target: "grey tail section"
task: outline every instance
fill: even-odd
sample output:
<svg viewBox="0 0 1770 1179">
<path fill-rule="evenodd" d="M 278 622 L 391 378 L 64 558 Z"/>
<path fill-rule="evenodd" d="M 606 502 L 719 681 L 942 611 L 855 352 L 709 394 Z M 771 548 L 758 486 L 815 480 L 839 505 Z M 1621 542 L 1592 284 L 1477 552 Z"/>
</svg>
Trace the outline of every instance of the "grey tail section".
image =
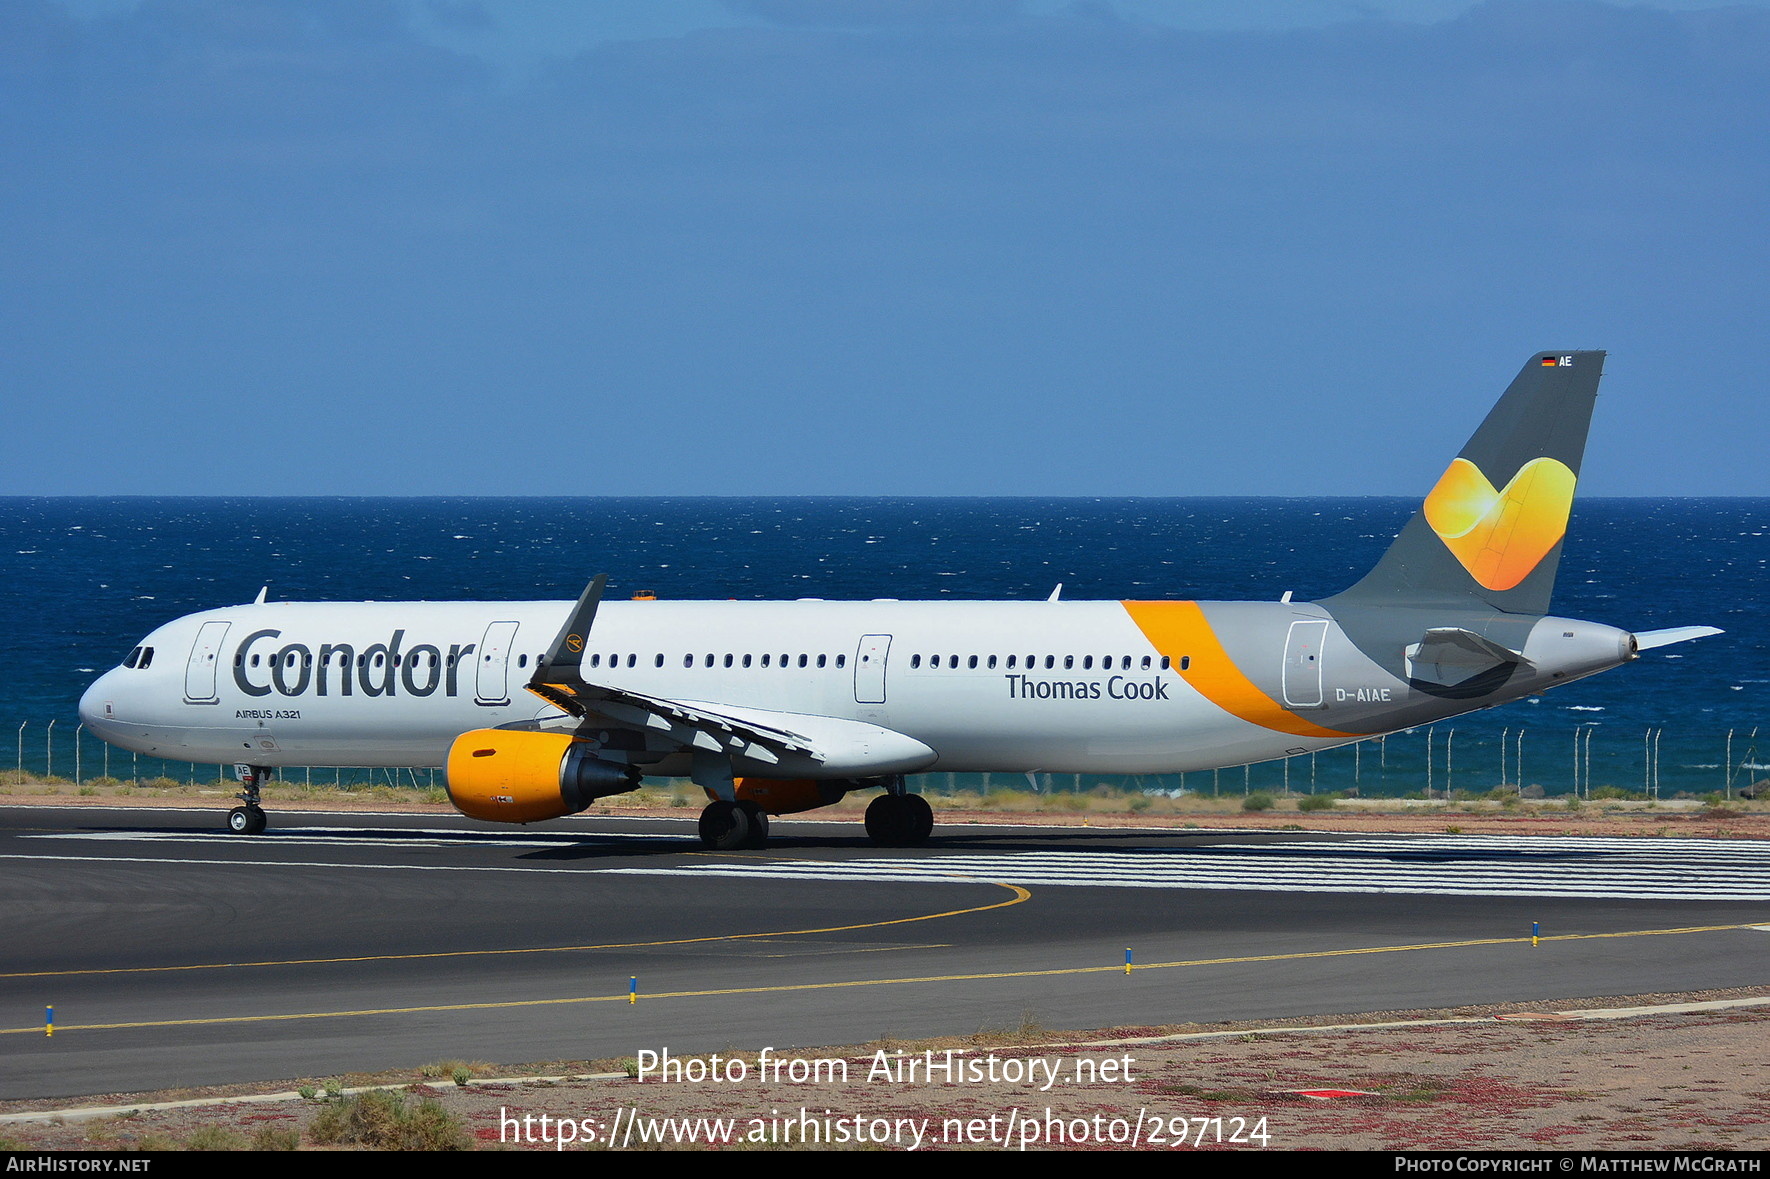
<svg viewBox="0 0 1770 1179">
<path fill-rule="evenodd" d="M 1548 614 L 1574 486 L 1578 477 L 1605 355 L 1602 351 L 1541 352 L 1531 358 L 1378 563 L 1355 586 L 1323 602 L 1327 606 L 1446 606 L 1532 615 Z"/>
</svg>

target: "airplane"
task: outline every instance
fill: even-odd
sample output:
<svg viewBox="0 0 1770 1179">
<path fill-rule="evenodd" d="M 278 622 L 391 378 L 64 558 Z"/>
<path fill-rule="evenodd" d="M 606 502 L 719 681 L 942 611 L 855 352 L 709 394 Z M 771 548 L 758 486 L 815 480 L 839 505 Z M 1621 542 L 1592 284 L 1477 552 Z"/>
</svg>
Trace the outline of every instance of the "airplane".
<svg viewBox="0 0 1770 1179">
<path fill-rule="evenodd" d="M 1090 601 L 760 601 L 605 601 L 602 575 L 574 602 L 268 602 L 264 590 L 253 603 L 187 615 L 153 631 L 83 694 L 79 713 L 87 728 L 116 746 L 159 757 L 235 764 L 242 788 L 227 827 L 244 835 L 266 830 L 259 788 L 280 766 L 442 767 L 453 806 L 474 819 L 524 824 L 574 814 L 651 776 L 690 777 L 710 798 L 698 819 L 701 842 L 720 851 L 763 846 L 771 817 L 830 805 L 854 790 L 881 789 L 864 813 L 867 836 L 881 847 L 921 845 L 934 829 L 931 807 L 908 783 L 920 772 L 1171 773 L 1229 767 L 1327 749 L 1517 700 L 1634 660 L 1641 651 L 1722 632 L 1703 625 L 1637 633 L 1547 614 L 1605 355 L 1601 350 L 1533 355 L 1373 569 L 1346 591 L 1309 602 Z"/>
</svg>

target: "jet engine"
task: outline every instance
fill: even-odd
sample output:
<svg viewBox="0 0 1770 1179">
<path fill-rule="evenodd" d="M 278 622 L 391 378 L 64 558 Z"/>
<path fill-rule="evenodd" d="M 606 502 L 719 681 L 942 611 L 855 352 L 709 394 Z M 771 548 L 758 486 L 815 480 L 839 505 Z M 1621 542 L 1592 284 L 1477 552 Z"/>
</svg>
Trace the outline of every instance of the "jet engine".
<svg viewBox="0 0 1770 1179">
<path fill-rule="evenodd" d="M 447 760 L 447 791 L 454 806 L 467 816 L 492 821 L 526 823 L 578 813 L 599 797 L 631 791 L 641 783 L 638 768 L 596 757 L 596 747 L 563 733 L 481 728 L 462 734 L 452 743 Z"/>
</svg>

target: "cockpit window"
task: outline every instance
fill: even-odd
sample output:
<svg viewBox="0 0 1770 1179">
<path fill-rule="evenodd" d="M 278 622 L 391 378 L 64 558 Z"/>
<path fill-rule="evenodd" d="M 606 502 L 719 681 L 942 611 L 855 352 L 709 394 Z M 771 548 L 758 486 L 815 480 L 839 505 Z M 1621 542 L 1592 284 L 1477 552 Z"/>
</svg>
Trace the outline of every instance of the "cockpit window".
<svg viewBox="0 0 1770 1179">
<path fill-rule="evenodd" d="M 135 646 L 128 654 L 121 664 L 126 668 L 135 668 L 143 650 L 142 646 Z"/>
<path fill-rule="evenodd" d="M 146 669 L 151 663 L 154 653 L 154 648 L 147 646 L 142 648 L 140 657 L 136 665 L 136 669 Z"/>
</svg>

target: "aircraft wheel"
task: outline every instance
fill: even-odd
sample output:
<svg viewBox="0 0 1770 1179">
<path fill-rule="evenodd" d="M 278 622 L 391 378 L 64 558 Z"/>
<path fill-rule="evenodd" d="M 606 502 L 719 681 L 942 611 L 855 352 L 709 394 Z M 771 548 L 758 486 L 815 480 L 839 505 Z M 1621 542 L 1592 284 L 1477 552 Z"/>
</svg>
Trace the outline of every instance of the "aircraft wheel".
<svg viewBox="0 0 1770 1179">
<path fill-rule="evenodd" d="M 919 794 L 904 794 L 900 799 L 907 821 L 907 831 L 904 846 L 919 846 L 925 843 L 931 835 L 934 825 L 934 818 L 930 804 Z"/>
<path fill-rule="evenodd" d="M 751 827 L 748 814 L 735 803 L 721 800 L 716 800 L 703 809 L 699 821 L 699 832 L 703 845 L 712 850 L 727 851 L 738 850 L 746 846 L 751 836 Z"/>
<path fill-rule="evenodd" d="M 867 807 L 864 822 L 868 836 L 875 845 L 883 847 L 907 846 L 914 828 L 914 821 L 905 799 L 912 796 L 900 796 L 887 793 L 875 798 Z"/>
<path fill-rule="evenodd" d="M 735 804 L 743 814 L 748 825 L 748 837 L 744 844 L 746 848 L 759 849 L 765 846 L 769 830 L 769 817 L 756 802 L 741 799 Z"/>
<path fill-rule="evenodd" d="M 230 809 L 227 820 L 229 830 L 236 834 L 254 835 L 262 833 L 266 829 L 267 823 L 266 814 L 257 806 L 242 806 Z"/>
</svg>

